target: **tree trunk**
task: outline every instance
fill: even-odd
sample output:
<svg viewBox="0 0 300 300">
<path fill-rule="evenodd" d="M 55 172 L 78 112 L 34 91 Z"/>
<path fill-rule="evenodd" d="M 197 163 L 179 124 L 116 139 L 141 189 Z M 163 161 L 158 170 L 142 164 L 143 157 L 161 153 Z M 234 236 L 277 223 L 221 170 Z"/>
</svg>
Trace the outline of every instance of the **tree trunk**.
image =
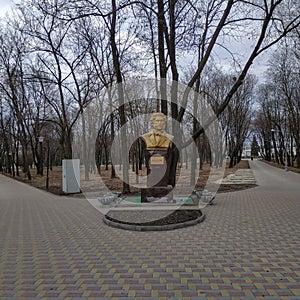
<svg viewBox="0 0 300 300">
<path fill-rule="evenodd" d="M 274 134 L 273 132 L 272 137 L 272 139 L 274 151 L 274 156 L 275 162 L 279 164 L 279 159 L 278 152 L 275 139 Z"/>
<path fill-rule="evenodd" d="M 170 164 L 171 164 L 169 176 L 169 180 L 168 184 L 172 185 L 174 188 L 176 184 L 176 176 L 177 164 L 179 157 L 180 153 L 178 149 L 173 142 L 170 150 L 171 160 Z"/>
<path fill-rule="evenodd" d="M 168 113 L 167 97 L 166 86 L 167 68 L 165 58 L 165 51 L 164 36 L 166 28 L 164 13 L 164 0 L 157 0 L 158 10 L 158 51 L 159 59 L 160 81 L 160 88 L 161 108 L 161 112 L 163 112 L 166 116 Z"/>
<path fill-rule="evenodd" d="M 114 139 L 115 138 L 114 121 L 114 117 L 112 113 L 112 108 L 113 106 L 111 93 L 111 89 L 108 89 L 108 93 L 110 106 L 110 123 L 111 133 L 110 131 L 111 139 L 112 143 Z M 112 158 L 111 160 L 111 178 L 115 178 L 116 177 L 116 173 L 115 169 Z"/>
<path fill-rule="evenodd" d="M 129 178 L 128 167 L 128 150 L 127 143 L 126 120 L 124 102 L 124 92 L 122 82 L 123 82 L 120 61 L 119 53 L 116 42 L 116 27 L 117 13 L 116 0 L 112 0 L 112 16 L 110 34 L 112 54 L 113 59 L 114 69 L 116 74 L 118 86 L 119 111 L 120 118 L 121 132 L 121 149 L 122 153 L 121 157 L 123 168 L 123 194 L 127 194 L 130 193 Z"/>
<path fill-rule="evenodd" d="M 18 176 L 20 176 L 19 171 L 19 150 L 18 141 L 15 146 L 16 156 L 16 176 L 20 177 Z"/>
<path fill-rule="evenodd" d="M 83 157 L 85 172 L 85 180 L 88 181 L 89 179 L 89 166 L 90 168 L 89 160 L 89 156 L 87 150 L 86 132 L 86 121 L 83 112 L 81 113 L 82 125 L 82 139 L 83 153 Z"/>
<path fill-rule="evenodd" d="M 299 140 L 296 144 L 296 154 L 297 168 L 300 168 L 300 142 Z"/>
<path fill-rule="evenodd" d="M 195 185 L 195 178 L 196 174 L 195 173 L 197 169 L 197 149 L 196 145 L 193 145 L 192 151 L 191 164 L 191 168 L 190 185 L 193 186 Z M 194 95 L 193 104 L 193 116 L 197 116 L 198 110 L 198 98 L 200 87 L 200 78 L 199 78 L 196 83 L 195 91 Z M 198 123 L 195 117 L 193 119 L 193 132 L 194 134 L 197 130 Z M 197 142 L 195 141 L 194 141 L 195 143 Z"/>
</svg>

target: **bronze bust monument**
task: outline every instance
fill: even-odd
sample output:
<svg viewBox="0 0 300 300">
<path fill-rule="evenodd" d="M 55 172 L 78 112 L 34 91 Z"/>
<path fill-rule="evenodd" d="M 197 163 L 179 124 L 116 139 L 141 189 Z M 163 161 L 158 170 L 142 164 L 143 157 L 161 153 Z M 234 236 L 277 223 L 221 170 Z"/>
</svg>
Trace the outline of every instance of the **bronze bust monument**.
<svg viewBox="0 0 300 300">
<path fill-rule="evenodd" d="M 172 189 L 174 188 L 168 184 L 171 160 L 171 153 L 170 149 L 174 136 L 171 135 L 165 132 L 167 122 L 167 118 L 162 112 L 157 112 L 152 115 L 150 121 L 153 130 L 141 136 L 141 138 L 145 144 L 146 150 L 146 164 L 148 177 L 147 178 L 147 188 L 142 190 L 142 202 L 173 202 Z"/>
</svg>

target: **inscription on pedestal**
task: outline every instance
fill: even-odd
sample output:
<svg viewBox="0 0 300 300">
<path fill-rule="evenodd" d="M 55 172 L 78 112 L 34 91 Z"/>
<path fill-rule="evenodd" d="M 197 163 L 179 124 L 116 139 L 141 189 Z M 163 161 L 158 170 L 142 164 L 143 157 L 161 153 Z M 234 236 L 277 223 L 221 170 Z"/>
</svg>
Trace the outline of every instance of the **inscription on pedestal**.
<svg viewBox="0 0 300 300">
<path fill-rule="evenodd" d="M 151 157 L 150 158 L 150 164 L 153 165 L 162 165 L 166 162 L 165 161 L 164 157 L 158 156 L 153 156 Z"/>
</svg>

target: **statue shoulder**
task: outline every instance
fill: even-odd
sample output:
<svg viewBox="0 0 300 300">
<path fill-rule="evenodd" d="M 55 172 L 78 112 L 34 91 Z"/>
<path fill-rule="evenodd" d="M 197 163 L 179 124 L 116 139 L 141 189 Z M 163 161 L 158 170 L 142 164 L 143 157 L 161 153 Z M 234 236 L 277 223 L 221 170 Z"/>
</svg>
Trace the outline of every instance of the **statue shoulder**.
<svg viewBox="0 0 300 300">
<path fill-rule="evenodd" d="M 166 133 L 165 134 L 165 135 L 168 139 L 172 141 L 174 138 L 174 136 L 170 134 Z"/>
<path fill-rule="evenodd" d="M 143 137 L 147 137 L 151 135 L 152 133 L 153 132 L 148 132 L 140 136 L 143 138 Z"/>
<path fill-rule="evenodd" d="M 143 140 L 147 140 L 152 134 L 152 132 L 148 132 L 144 134 L 139 137 Z"/>
</svg>

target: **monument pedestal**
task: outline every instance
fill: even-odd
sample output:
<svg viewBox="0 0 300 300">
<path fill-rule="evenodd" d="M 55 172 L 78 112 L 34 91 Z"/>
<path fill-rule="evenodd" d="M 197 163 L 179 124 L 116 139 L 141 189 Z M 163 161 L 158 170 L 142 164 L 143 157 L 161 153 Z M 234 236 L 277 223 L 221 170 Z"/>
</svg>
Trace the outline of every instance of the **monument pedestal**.
<svg viewBox="0 0 300 300">
<path fill-rule="evenodd" d="M 144 203 L 168 203 L 172 203 L 173 201 L 173 195 L 172 191 L 173 187 L 170 185 L 166 187 L 154 187 L 143 189 L 141 191 L 141 202 Z"/>
<path fill-rule="evenodd" d="M 170 185 L 168 185 L 169 174 L 170 170 L 169 155 L 169 149 L 158 150 L 157 149 L 153 150 L 146 150 L 146 156 L 147 176 L 148 174 L 147 183 L 147 188 L 141 190 L 141 202 L 144 203 L 154 202 L 159 203 L 168 203 L 173 202 L 173 195 L 172 191 L 173 187 Z"/>
</svg>

